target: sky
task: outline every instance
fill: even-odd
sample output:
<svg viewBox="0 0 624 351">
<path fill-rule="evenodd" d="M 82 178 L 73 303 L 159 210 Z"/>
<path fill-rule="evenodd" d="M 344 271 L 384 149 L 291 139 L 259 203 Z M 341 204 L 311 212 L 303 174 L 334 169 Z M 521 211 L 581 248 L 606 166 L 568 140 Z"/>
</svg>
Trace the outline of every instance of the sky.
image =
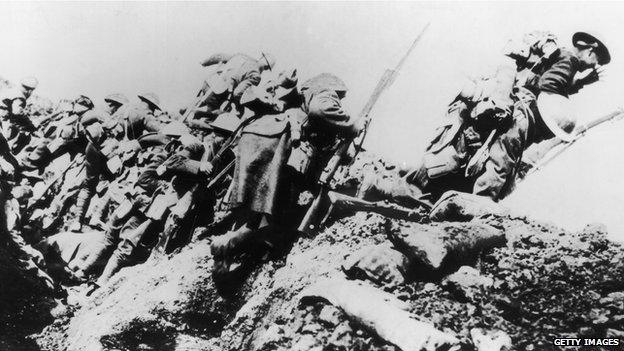
<svg viewBox="0 0 624 351">
<path fill-rule="evenodd" d="M 136 99 L 136 94 L 150 91 L 157 94 L 167 109 L 175 112 L 191 100 L 206 73 L 198 62 L 216 52 L 244 52 L 258 57 L 263 50 L 272 53 L 278 60 L 278 69 L 295 67 L 303 80 L 319 73 L 330 72 L 342 77 L 351 89 L 345 102 L 352 115 L 357 115 L 385 69 L 394 67 L 426 23 L 431 25 L 392 86 L 386 91 L 373 111 L 373 121 L 366 144 L 367 148 L 393 160 L 410 164 L 416 162 L 448 104 L 466 78 L 489 72 L 501 57 L 500 53 L 507 40 L 532 30 L 549 30 L 559 36 L 562 43 L 569 46 L 573 31 L 586 30 L 600 33 L 610 47 L 613 59 L 608 68 L 606 80 L 586 89 L 573 100 L 582 118 L 591 118 L 622 104 L 618 82 L 624 81 L 624 49 L 619 39 L 624 11 L 624 3 L 512 2 L 282 2 L 1 2 L 0 7 L 0 44 L 3 48 L 0 58 L 0 76 L 15 81 L 32 74 L 40 80 L 38 93 L 53 100 L 86 94 L 99 104 L 107 93 L 121 92 Z"/>
</svg>

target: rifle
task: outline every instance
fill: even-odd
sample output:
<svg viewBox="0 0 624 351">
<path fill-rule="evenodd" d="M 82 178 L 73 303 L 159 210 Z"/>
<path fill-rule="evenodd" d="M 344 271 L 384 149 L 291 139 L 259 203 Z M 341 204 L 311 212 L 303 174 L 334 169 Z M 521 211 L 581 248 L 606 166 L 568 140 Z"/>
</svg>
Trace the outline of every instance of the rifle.
<svg viewBox="0 0 624 351">
<path fill-rule="evenodd" d="M 199 92 L 196 97 L 196 98 L 191 105 L 190 104 L 182 117 L 182 122 L 184 122 L 189 119 L 192 113 L 196 111 L 200 106 L 206 97 L 210 90 L 208 87 L 203 93 Z"/>
<path fill-rule="evenodd" d="M 341 161 L 348 151 L 352 142 L 356 147 L 356 153 L 353 157 L 361 150 L 371 119 L 371 111 L 381 95 L 393 82 L 409 56 L 416 46 L 429 26 L 429 22 L 427 24 L 413 42 L 406 53 L 402 58 L 394 69 L 387 69 L 382 76 L 369 99 L 359 115 L 359 119 L 363 119 L 363 128 L 359 135 L 355 138 L 345 138 L 338 144 L 333 155 L 328 162 L 321 175 L 318 182 L 320 186 L 319 192 L 310 206 L 298 228 L 300 232 L 307 233 L 316 227 L 311 223 L 315 223 L 322 205 L 325 201 L 331 180 L 336 172 Z"/>
<path fill-rule="evenodd" d="M 46 184 L 45 187 L 39 196 L 31 199 L 29 205 L 26 210 L 27 213 L 31 211 L 45 196 L 48 192 L 59 180 L 63 179 L 68 172 L 73 166 L 77 164 L 77 158 L 73 158 L 75 159 L 61 172 L 51 181 Z M 83 162 L 79 171 L 80 172 L 85 165 Z"/>
<path fill-rule="evenodd" d="M 562 146 L 555 153 L 537 163 L 537 165 L 530 169 L 526 174 L 524 178 L 542 168 L 569 148 L 580 139 L 591 129 L 607 122 L 616 120 L 624 117 L 624 109 L 618 108 L 617 110 L 587 123 L 579 128 L 576 132 L 571 141 L 565 141 L 561 139 L 557 139 L 556 142 L 551 145 L 549 151 L 559 146 Z"/>
<path fill-rule="evenodd" d="M 177 204 L 171 210 L 169 215 L 166 220 L 165 226 L 153 251 L 153 256 L 158 256 L 171 251 L 173 246 L 188 243 L 191 239 L 191 233 L 179 234 L 182 225 L 185 218 L 193 218 L 193 222 L 189 230 L 193 230 L 195 226 L 195 222 L 199 215 L 198 210 L 200 208 L 197 200 L 201 198 L 215 187 L 229 172 L 235 164 L 235 159 L 224 166 L 217 174 L 210 178 L 206 185 L 205 181 L 196 184 L 181 197 Z M 218 164 L 224 156 L 227 150 L 231 148 L 240 135 L 244 127 L 248 125 L 261 116 L 252 116 L 242 122 L 232 134 L 220 147 L 218 151 L 213 157 L 210 162 L 214 165 Z M 181 235 L 189 235 L 184 237 Z M 174 244 L 171 243 L 174 239 Z"/>
<path fill-rule="evenodd" d="M 325 213 L 320 223 L 322 225 L 327 221 L 334 210 L 341 211 L 351 211 L 355 212 L 359 211 L 374 212 L 389 217 L 410 220 L 421 220 L 423 216 L 422 212 L 385 201 L 372 202 L 346 195 L 333 191 L 328 191 L 327 196 L 330 204 L 328 209 Z"/>
</svg>

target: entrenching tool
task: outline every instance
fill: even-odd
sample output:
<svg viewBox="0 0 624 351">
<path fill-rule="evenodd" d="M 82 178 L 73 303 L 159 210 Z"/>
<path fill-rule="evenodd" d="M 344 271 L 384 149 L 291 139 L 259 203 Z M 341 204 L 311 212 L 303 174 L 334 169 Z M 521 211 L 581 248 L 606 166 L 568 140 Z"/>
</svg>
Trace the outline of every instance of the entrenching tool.
<svg viewBox="0 0 624 351">
<path fill-rule="evenodd" d="M 299 231 L 307 233 L 316 227 L 317 220 L 323 204 L 327 198 L 327 194 L 329 190 L 329 184 L 337 170 L 341 160 L 345 157 L 352 142 L 356 148 L 356 154 L 361 150 L 371 119 L 371 111 L 381 95 L 394 81 L 401 69 L 429 26 L 429 22 L 427 24 L 416 38 L 406 53 L 394 69 L 387 69 L 382 76 L 368 101 L 359 115 L 359 119 L 363 119 L 363 128 L 359 135 L 353 139 L 349 138 L 344 139 L 339 143 L 333 156 L 330 158 L 319 179 L 320 189 L 318 194 L 313 201 L 298 228 Z M 353 155 L 354 160 L 356 155 Z"/>
</svg>

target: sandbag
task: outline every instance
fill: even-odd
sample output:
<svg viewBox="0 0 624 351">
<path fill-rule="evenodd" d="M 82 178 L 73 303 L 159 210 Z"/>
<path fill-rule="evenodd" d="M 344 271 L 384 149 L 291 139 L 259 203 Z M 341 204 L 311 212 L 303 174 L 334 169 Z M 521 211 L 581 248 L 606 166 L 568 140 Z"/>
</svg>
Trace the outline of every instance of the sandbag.
<svg viewBox="0 0 624 351">
<path fill-rule="evenodd" d="M 482 251 L 505 245 L 506 241 L 504 232 L 489 225 L 478 223 L 459 223 L 455 222 L 435 223 L 425 225 L 411 222 L 399 222 L 392 224 L 388 234 L 390 239 L 398 250 L 404 253 L 410 260 L 415 269 L 422 269 L 434 271 L 444 271 L 464 265 L 471 265 Z"/>
<path fill-rule="evenodd" d="M 435 203 L 430 212 L 429 216 L 431 220 L 440 222 L 445 221 L 469 221 L 477 217 L 488 215 L 505 216 L 509 214 L 509 210 L 486 197 L 457 191 L 448 191 Z"/>
<path fill-rule="evenodd" d="M 350 319 L 375 333 L 384 340 L 395 345 L 404 351 L 438 350 L 444 347 L 448 348 L 459 344 L 458 339 L 454 336 L 436 329 L 432 323 L 415 319 L 413 314 L 407 312 L 408 304 L 397 299 L 391 294 L 360 282 L 336 278 L 321 281 L 303 291 L 299 298 L 304 303 L 321 299 L 325 300 L 342 310 Z"/>
<path fill-rule="evenodd" d="M 404 254 L 394 249 L 390 243 L 383 243 L 385 244 L 367 246 L 352 254 L 343 263 L 342 268 L 346 275 L 351 278 L 356 278 L 367 279 L 379 284 L 393 287 L 406 282 L 409 269 L 409 260 Z"/>
</svg>

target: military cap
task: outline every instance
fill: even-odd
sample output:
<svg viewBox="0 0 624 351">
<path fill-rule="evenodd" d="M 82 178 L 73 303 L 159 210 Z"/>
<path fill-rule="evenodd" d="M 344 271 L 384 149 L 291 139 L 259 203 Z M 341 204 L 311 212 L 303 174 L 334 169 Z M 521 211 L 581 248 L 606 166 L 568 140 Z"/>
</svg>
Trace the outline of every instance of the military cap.
<svg viewBox="0 0 624 351">
<path fill-rule="evenodd" d="M 95 106 L 94 105 L 90 98 L 86 96 L 82 95 L 81 95 L 74 101 L 74 105 L 78 105 L 88 108 L 86 109 L 91 109 Z"/>
<path fill-rule="evenodd" d="M 347 90 L 346 85 L 341 79 L 334 75 L 329 73 L 322 73 L 309 79 L 302 84 L 301 90 L 305 90 L 309 89 L 311 90 L 324 89 L 328 89 L 333 90 L 337 92 L 346 92 Z"/>
<path fill-rule="evenodd" d="M 38 81 L 35 77 L 29 76 L 31 77 L 26 77 L 21 80 L 21 85 L 27 88 L 31 89 L 35 89 L 38 85 Z"/>
<path fill-rule="evenodd" d="M 118 105 L 123 105 L 128 103 L 129 101 L 123 94 L 115 93 L 116 94 L 111 94 L 106 96 L 104 99 L 105 102 L 109 102 L 120 104 Z"/>
<path fill-rule="evenodd" d="M 270 54 L 265 52 L 263 52 L 258 60 L 260 66 L 268 66 L 268 70 L 272 70 L 275 65 L 276 61 L 273 55 Z"/>
<path fill-rule="evenodd" d="M 206 67 L 217 64 L 226 62 L 234 55 L 222 53 L 218 53 L 210 56 L 205 60 L 201 62 L 202 66 Z"/>
<path fill-rule="evenodd" d="M 153 93 L 147 93 L 142 95 L 138 95 L 139 99 L 146 102 L 151 105 L 151 106 L 157 110 L 162 110 L 159 106 L 159 99 L 157 95 Z"/>
<path fill-rule="evenodd" d="M 572 38 L 573 45 L 577 47 L 583 43 L 593 46 L 598 57 L 598 62 L 601 66 L 609 63 L 611 59 L 609 51 L 603 41 L 599 40 L 597 35 L 593 34 L 593 35 L 586 32 L 575 32 Z"/>
</svg>

